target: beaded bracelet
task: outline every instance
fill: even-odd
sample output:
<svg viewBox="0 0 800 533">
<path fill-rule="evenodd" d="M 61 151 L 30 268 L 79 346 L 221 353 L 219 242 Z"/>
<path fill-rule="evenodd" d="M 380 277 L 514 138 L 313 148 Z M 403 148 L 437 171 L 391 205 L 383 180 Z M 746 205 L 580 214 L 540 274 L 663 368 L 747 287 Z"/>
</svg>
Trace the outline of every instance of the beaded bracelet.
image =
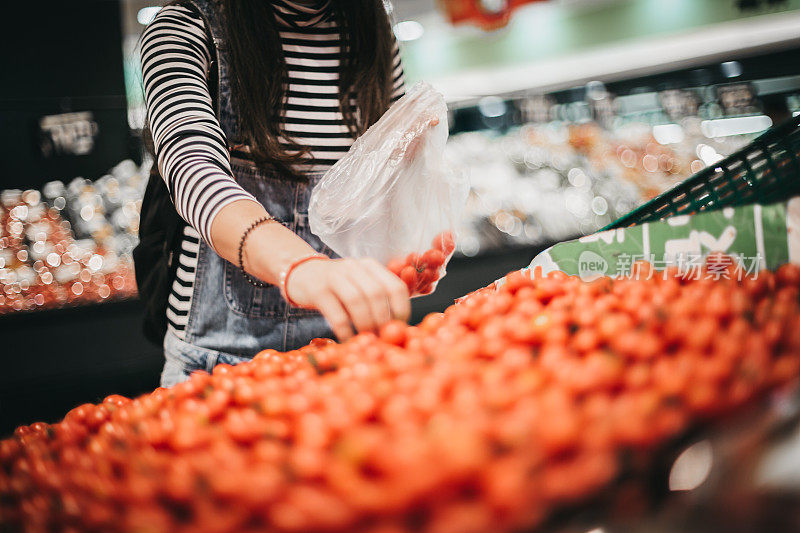
<svg viewBox="0 0 800 533">
<path fill-rule="evenodd" d="M 260 225 L 268 222 L 277 221 L 271 214 L 258 219 L 252 223 L 242 234 L 238 248 L 238 266 L 246 280 L 253 286 L 262 288 L 269 285 L 255 278 L 245 271 L 243 264 L 243 254 L 245 242 L 250 232 Z"/>
<path fill-rule="evenodd" d="M 287 284 L 289 277 L 295 268 L 308 261 L 318 259 L 330 259 L 325 255 L 316 253 L 301 258 L 295 261 L 280 273 L 279 281 L 279 285 L 282 295 L 289 305 L 296 307 L 301 307 L 288 295 Z"/>
</svg>

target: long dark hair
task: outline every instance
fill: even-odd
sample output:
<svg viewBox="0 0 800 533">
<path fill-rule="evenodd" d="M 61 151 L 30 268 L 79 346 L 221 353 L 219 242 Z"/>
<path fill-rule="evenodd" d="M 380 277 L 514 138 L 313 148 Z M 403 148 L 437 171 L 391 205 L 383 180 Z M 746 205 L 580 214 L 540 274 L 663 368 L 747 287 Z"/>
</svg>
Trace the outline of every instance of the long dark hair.
<svg viewBox="0 0 800 533">
<path fill-rule="evenodd" d="M 296 143 L 282 127 L 281 111 L 287 96 L 288 72 L 274 15 L 272 3 L 268 0 L 222 0 L 223 16 L 227 31 L 232 95 L 240 126 L 240 137 L 237 141 L 249 145 L 253 159 L 261 166 L 270 166 L 288 178 L 303 179 L 291 166 L 308 156 L 308 149 Z M 331 0 L 331 7 L 340 35 L 339 106 L 351 135 L 355 138 L 381 117 L 390 104 L 393 42 L 389 20 L 381 0 Z"/>
</svg>

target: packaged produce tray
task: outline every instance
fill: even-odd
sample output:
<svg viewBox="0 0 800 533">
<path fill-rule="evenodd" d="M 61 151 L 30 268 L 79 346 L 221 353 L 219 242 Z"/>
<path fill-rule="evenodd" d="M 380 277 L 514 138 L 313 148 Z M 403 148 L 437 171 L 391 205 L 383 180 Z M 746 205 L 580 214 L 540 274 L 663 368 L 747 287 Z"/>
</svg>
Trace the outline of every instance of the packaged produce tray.
<svg viewBox="0 0 800 533">
<path fill-rule="evenodd" d="M 753 203 L 767 204 L 785 200 L 800 193 L 800 116 L 791 119 L 761 135 L 744 148 L 696 174 L 612 223 L 604 229 L 621 228 L 682 214 L 692 214 L 703 211 Z"/>
</svg>

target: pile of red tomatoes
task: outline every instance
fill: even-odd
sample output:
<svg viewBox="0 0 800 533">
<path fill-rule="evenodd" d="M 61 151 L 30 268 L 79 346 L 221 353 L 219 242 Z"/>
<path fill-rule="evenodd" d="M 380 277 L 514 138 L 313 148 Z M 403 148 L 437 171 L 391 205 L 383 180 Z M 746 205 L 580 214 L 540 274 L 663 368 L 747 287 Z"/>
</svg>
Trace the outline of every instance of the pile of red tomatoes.
<svg viewBox="0 0 800 533">
<path fill-rule="evenodd" d="M 430 294 L 435 288 L 437 282 L 445 274 L 445 267 L 455 249 L 455 243 L 451 232 L 447 231 L 436 236 L 431 243 L 431 248 L 422 253 L 410 253 L 404 258 L 397 258 L 389 261 L 387 268 L 396 275 L 401 278 L 408 288 L 409 294 L 413 296 Z"/>
<path fill-rule="evenodd" d="M 643 454 L 683 433 L 689 425 L 735 410 L 770 389 L 797 379 L 800 369 L 800 268 L 788 266 L 738 280 L 733 268 L 728 279 L 684 279 L 671 270 L 642 278 L 585 282 L 556 273 L 534 279 L 522 273 L 510 274 L 501 288 L 475 294 L 441 314 L 430 315 L 417 327 L 390 322 L 377 334 L 361 334 L 342 344 L 319 340 L 291 353 L 263 351 L 251 362 L 195 373 L 189 381 L 132 400 L 110 396 L 102 404 L 77 406 L 59 423 L 19 427 L 11 439 L 0 442 L 0 530 L 160 531 L 396 532 L 465 533 L 514 531 L 536 526 L 555 509 L 582 501 L 610 484 L 621 471 L 620 457 L 631 449 Z"/>
</svg>

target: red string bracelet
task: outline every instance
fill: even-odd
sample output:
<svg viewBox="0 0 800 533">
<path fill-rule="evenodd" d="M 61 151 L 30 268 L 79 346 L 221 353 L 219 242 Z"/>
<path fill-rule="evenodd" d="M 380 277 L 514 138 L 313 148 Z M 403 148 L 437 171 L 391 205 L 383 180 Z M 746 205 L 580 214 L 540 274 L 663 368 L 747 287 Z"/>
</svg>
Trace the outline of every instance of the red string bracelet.
<svg viewBox="0 0 800 533">
<path fill-rule="evenodd" d="M 313 260 L 326 260 L 330 258 L 322 254 L 315 253 L 311 255 L 303 257 L 295 261 L 286 268 L 282 273 L 281 271 L 279 282 L 282 295 L 289 305 L 296 307 L 301 307 L 288 295 L 287 284 L 289 278 L 294 269 L 306 262 Z"/>
</svg>

